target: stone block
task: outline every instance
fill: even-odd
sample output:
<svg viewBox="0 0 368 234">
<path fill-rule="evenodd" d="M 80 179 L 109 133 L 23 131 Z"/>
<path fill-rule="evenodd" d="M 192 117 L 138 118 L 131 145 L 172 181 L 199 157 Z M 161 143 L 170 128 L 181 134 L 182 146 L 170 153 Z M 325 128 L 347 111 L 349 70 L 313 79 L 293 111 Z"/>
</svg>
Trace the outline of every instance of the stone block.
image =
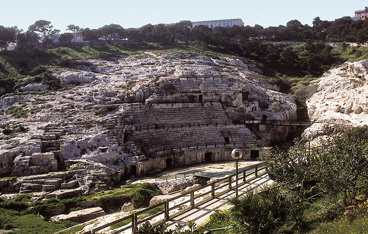
<svg viewBox="0 0 368 234">
<path fill-rule="evenodd" d="M 126 211 L 124 212 L 131 211 L 135 208 L 134 207 L 133 204 L 130 202 L 128 203 L 124 203 L 121 209 L 121 211 Z"/>
<path fill-rule="evenodd" d="M 80 188 L 76 188 L 78 189 L 63 189 L 55 191 L 47 195 L 46 198 L 59 198 L 57 199 L 69 198 L 82 194 L 84 191 Z"/>
<path fill-rule="evenodd" d="M 79 186 L 79 184 L 77 180 L 73 180 L 71 181 L 62 183 L 60 187 L 60 189 L 70 189 L 75 188 Z"/>
<path fill-rule="evenodd" d="M 46 184 L 47 185 L 42 185 L 42 191 L 53 191 L 57 189 L 57 186 L 56 185 Z"/>
<path fill-rule="evenodd" d="M 51 217 L 50 220 L 52 222 L 59 222 L 63 221 L 68 220 L 75 222 L 85 222 L 92 219 L 105 215 L 105 214 L 104 210 L 100 207 L 93 207 L 95 208 L 91 208 L 75 211 L 71 212 L 67 215 L 64 215 L 64 214 Z"/>
</svg>

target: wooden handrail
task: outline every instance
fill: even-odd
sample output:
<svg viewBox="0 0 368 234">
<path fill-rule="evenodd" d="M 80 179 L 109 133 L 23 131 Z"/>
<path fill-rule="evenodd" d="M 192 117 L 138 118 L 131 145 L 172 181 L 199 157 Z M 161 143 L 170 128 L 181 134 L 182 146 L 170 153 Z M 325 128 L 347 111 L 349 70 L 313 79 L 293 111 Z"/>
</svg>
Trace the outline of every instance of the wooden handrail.
<svg viewBox="0 0 368 234">
<path fill-rule="evenodd" d="M 132 222 L 118 231 L 126 230 L 132 227 L 132 233 L 135 233 L 138 227 L 138 225 L 159 215 L 163 214 L 166 216 L 156 224 L 164 222 L 177 215 L 180 212 L 170 215 L 170 210 L 173 210 L 187 203 L 191 205 L 182 212 L 192 209 L 198 205 L 200 205 L 195 203 L 195 200 L 211 193 L 211 196 L 205 201 L 211 200 L 222 194 L 227 192 L 237 187 L 231 185 L 236 179 L 236 175 L 235 173 L 228 176 L 221 178 L 194 190 L 186 192 L 174 197 L 169 199 L 154 206 L 146 208 L 128 216 L 115 220 L 107 224 L 102 225 L 93 229 L 90 233 L 94 233 L 105 228 L 117 223 L 121 222 L 125 220 L 132 219 Z M 264 168 L 264 163 L 259 163 L 244 168 L 243 170 L 239 171 L 239 174 L 243 173 L 246 177 L 255 173 L 255 177 L 250 180 L 244 180 L 247 179 L 243 177 L 238 177 L 238 181 L 240 180 L 244 182 L 239 183 L 238 187 L 259 177 L 258 172 Z M 143 218 L 139 220 L 138 216 L 159 206 L 164 206 L 164 210 L 152 215 Z M 190 199 L 171 207 L 169 205 L 170 202 L 190 194 Z M 195 193 L 211 185 L 211 189 L 210 191 L 195 197 Z M 216 190 L 220 189 L 227 186 L 231 187 L 231 189 L 216 194 Z M 226 181 L 224 185 L 215 186 L 216 184 Z M 247 173 L 248 171 L 254 169 L 254 171 Z M 202 201 L 198 203 L 206 202 Z M 234 176 L 235 180 L 232 179 Z"/>
</svg>

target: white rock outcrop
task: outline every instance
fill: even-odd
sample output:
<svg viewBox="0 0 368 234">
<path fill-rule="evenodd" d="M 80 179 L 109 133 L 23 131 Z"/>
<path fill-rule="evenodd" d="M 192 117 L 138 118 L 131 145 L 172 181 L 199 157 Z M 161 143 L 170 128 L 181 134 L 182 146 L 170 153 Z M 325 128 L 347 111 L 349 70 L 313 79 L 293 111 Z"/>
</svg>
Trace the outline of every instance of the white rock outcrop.
<svg viewBox="0 0 368 234">
<path fill-rule="evenodd" d="M 29 84 L 25 86 L 20 87 L 20 90 L 23 91 L 40 91 L 47 90 L 49 89 L 49 85 L 40 83 L 31 83 L 33 84 Z"/>
<path fill-rule="evenodd" d="M 69 71 L 64 71 L 62 72 L 56 76 L 60 81 L 61 83 L 66 84 L 84 84 L 93 82 L 95 79 L 95 74 L 90 72 L 78 71 L 79 72 Z"/>
<path fill-rule="evenodd" d="M 104 210 L 100 207 L 93 207 L 95 208 L 90 208 L 76 211 L 70 212 L 70 213 L 66 215 L 64 214 L 51 217 L 50 220 L 52 222 L 61 222 L 67 220 L 68 220 L 76 222 L 85 222 L 92 219 L 105 215 L 105 214 Z"/>
<path fill-rule="evenodd" d="M 368 124 L 368 60 L 364 60 L 345 64 L 337 68 L 327 71 L 322 77 L 315 81 L 318 86 L 317 92 L 307 100 L 308 115 L 312 121 L 319 122 L 314 124 L 304 132 L 304 138 L 310 139 L 322 133 L 324 123 L 335 125 L 355 126 L 366 125 Z"/>
</svg>

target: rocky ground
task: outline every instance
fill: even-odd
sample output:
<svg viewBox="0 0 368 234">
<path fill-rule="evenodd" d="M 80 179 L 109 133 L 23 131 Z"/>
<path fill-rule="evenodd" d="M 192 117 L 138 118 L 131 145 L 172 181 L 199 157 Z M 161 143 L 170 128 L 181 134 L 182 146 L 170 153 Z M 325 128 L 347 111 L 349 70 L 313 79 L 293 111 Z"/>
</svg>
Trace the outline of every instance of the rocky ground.
<svg viewBox="0 0 368 234">
<path fill-rule="evenodd" d="M 308 113 L 311 120 L 316 122 L 304 132 L 303 136 L 307 139 L 312 139 L 323 134 L 324 126 L 337 127 L 348 127 L 366 125 L 368 124 L 368 60 L 346 63 L 338 68 L 332 69 L 325 73 L 322 77 L 315 81 L 314 85 L 318 86 L 316 93 L 307 100 Z"/>
<path fill-rule="evenodd" d="M 199 89 L 209 92 L 218 86 L 225 90 L 224 84 L 215 80 L 230 80 L 230 85 L 248 85 L 253 93 L 266 100 L 270 106 L 267 113 L 273 115 L 274 119 L 290 119 L 296 116 L 296 106 L 292 99 L 278 92 L 276 86 L 272 86 L 253 70 L 260 71 L 256 66 L 244 64 L 241 60 L 230 58 L 212 58 L 190 54 L 171 54 L 158 52 L 130 56 L 112 61 L 102 60 L 74 61 L 75 69 L 49 69 L 66 90 L 27 94 L 26 92 L 48 90 L 45 84 L 32 84 L 19 88 L 23 93 L 2 98 L 0 104 L 3 114 L 0 119 L 0 160 L 0 174 L 4 176 L 30 176 L 19 178 L 15 181 L 4 181 L 0 183 L 1 192 L 51 192 L 58 189 L 82 189 L 86 194 L 91 190 L 106 189 L 125 176 L 127 167 L 135 157 L 132 153 L 135 149 L 129 148 L 130 155 L 125 149 L 131 146 L 118 144 L 123 137 L 110 134 L 116 126 L 116 115 L 124 116 L 126 104 L 143 98 L 147 103 L 155 102 L 157 94 L 166 91 L 165 80 L 174 79 L 178 80 L 192 78 L 213 80 Z M 65 173 L 47 173 L 67 170 Z M 141 97 L 148 93 L 151 98 Z M 45 176 L 34 176 L 42 173 Z M 129 117 L 123 120 L 129 122 Z M 161 93 L 160 101 L 164 97 Z"/>
</svg>

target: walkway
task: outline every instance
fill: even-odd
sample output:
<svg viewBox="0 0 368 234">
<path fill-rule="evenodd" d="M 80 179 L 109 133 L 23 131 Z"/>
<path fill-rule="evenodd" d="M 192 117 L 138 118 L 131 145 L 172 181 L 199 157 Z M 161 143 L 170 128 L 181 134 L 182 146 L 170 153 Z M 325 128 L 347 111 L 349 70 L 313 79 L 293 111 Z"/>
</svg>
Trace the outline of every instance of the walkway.
<svg viewBox="0 0 368 234">
<path fill-rule="evenodd" d="M 169 199 L 156 205 L 139 211 L 135 213 L 102 225 L 93 228 L 90 233 L 96 233 L 100 231 L 103 233 L 107 232 L 113 224 L 124 222 L 128 224 L 116 229 L 108 231 L 111 233 L 119 233 L 130 234 L 134 232 L 139 226 L 148 221 L 153 225 L 165 222 L 169 224 L 169 229 L 174 229 L 177 223 L 185 224 L 190 220 L 195 221 L 196 225 L 201 225 L 208 221 L 209 216 L 217 209 L 229 209 L 228 199 L 235 196 L 236 185 L 238 182 L 238 192 L 240 197 L 248 191 L 272 183 L 268 176 L 262 163 L 249 166 L 238 172 L 238 177 L 236 180 L 236 174 L 224 177 L 205 185 Z M 151 215 L 147 215 L 157 209 L 162 210 Z"/>
<path fill-rule="evenodd" d="M 169 224 L 168 229 L 175 229 L 176 223 L 181 223 L 182 225 L 186 225 L 186 222 L 190 220 L 195 221 L 197 226 L 202 225 L 208 222 L 210 215 L 214 213 L 216 209 L 217 210 L 225 210 L 230 208 L 232 206 L 228 202 L 229 198 L 235 197 L 235 190 L 231 190 L 226 193 L 204 203 L 176 217 L 169 220 L 168 223 Z M 250 182 L 240 186 L 238 192 L 239 196 L 244 195 L 247 191 L 252 190 L 256 188 L 261 188 L 262 186 L 272 184 L 273 181 L 269 179 L 267 174 L 266 174 Z"/>
</svg>

